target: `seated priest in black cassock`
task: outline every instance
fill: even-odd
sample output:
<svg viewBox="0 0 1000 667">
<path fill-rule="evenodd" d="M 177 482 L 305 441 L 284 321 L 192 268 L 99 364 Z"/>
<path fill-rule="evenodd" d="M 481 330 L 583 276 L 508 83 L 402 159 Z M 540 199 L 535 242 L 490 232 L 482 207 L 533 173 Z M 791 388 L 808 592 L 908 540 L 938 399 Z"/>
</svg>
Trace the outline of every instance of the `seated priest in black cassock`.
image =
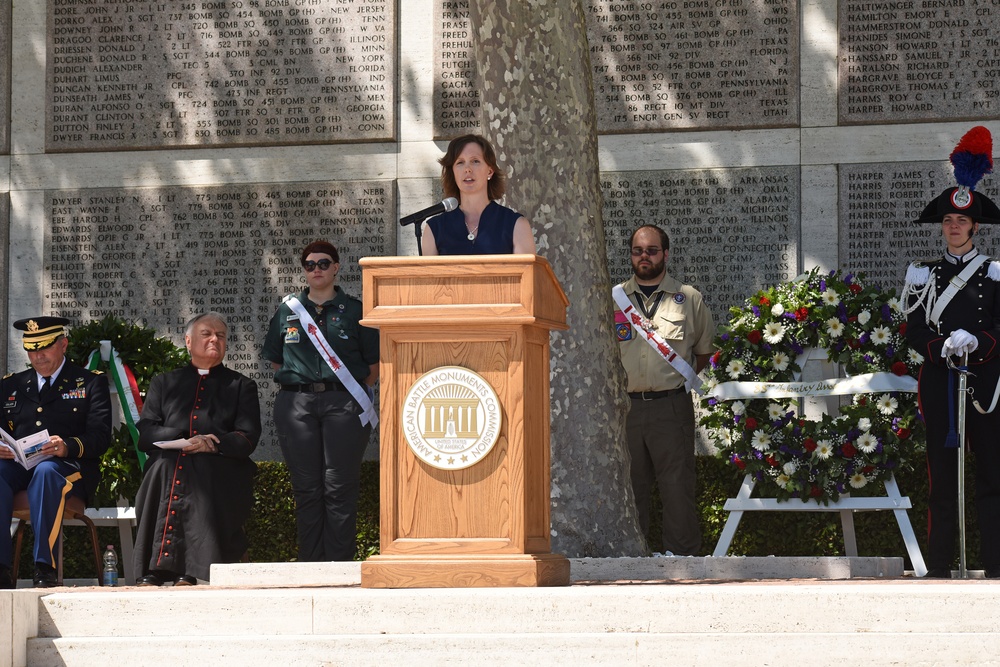
<svg viewBox="0 0 1000 667">
<path fill-rule="evenodd" d="M 252 509 L 252 484 L 257 465 L 250 459 L 261 433 L 260 408 L 256 382 L 222 365 L 226 349 L 227 326 L 221 314 L 210 312 L 195 316 L 186 326 L 185 341 L 192 360 L 189 366 L 157 376 L 151 381 L 138 425 L 139 447 L 149 455 L 136 501 L 138 525 L 134 561 L 138 585 L 157 586 L 171 582 L 175 585 L 195 585 L 198 580 L 209 581 L 210 564 L 239 562 L 249 546 L 243 527 Z"/>
</svg>

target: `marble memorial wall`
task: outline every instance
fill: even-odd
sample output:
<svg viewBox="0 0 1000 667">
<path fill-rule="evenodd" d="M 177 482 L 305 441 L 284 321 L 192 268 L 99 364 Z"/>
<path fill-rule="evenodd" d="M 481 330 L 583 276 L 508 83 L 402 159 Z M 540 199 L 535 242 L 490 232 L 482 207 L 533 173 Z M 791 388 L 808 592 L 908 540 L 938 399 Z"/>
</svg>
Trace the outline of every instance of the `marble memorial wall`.
<svg viewBox="0 0 1000 667">
<path fill-rule="evenodd" d="M 788 280 L 798 274 L 800 188 L 797 169 L 791 166 L 773 169 L 760 168 L 603 173 L 601 181 L 605 203 L 603 211 L 609 255 L 609 271 L 614 284 L 628 279 L 632 275 L 629 242 L 632 233 L 640 224 L 657 224 L 668 233 L 670 245 L 667 269 L 674 277 L 693 285 L 701 291 L 717 323 L 728 321 L 728 308 L 741 303 L 760 286 Z"/>
<path fill-rule="evenodd" d="M 839 105 L 840 121 L 845 124 L 975 118 L 984 114 L 995 117 L 1000 107 L 1000 7 L 987 0 L 898 0 L 883 2 L 845 0 L 839 3 L 840 39 L 839 78 L 842 90 Z"/>
<path fill-rule="evenodd" d="M 691 129 L 795 126 L 798 122 L 798 4 L 792 0 L 588 0 L 584 1 L 599 133 L 614 133 Z M 438 0 L 435 17 L 436 59 L 435 118 L 439 136 L 448 137 L 480 130 L 481 114 L 469 22 L 469 0 Z"/>
<path fill-rule="evenodd" d="M 230 329 L 226 364 L 258 381 L 267 430 L 263 443 L 269 443 L 274 373 L 260 355 L 270 318 L 283 297 L 306 286 L 299 258 L 304 245 L 319 238 L 330 239 L 342 255 L 338 284 L 350 295 L 361 298 L 361 272 L 357 262 L 363 256 L 389 254 L 395 246 L 395 194 L 391 181 L 342 181 L 326 183 L 229 185 L 220 187 L 64 190 L 44 193 L 50 223 L 46 231 L 45 296 L 49 312 L 82 323 L 111 314 L 130 320 L 142 320 L 182 346 L 185 322 L 196 313 L 212 309 L 226 316 Z"/>
<path fill-rule="evenodd" d="M 330 142 L 392 140 L 395 136 L 395 79 L 396 63 L 394 3 L 390 0 L 196 0 L 49 0 L 46 78 L 48 91 L 46 150 L 57 151 L 220 145 L 273 145 Z"/>
<path fill-rule="evenodd" d="M 840 267 L 853 272 L 863 272 L 868 281 L 901 291 L 907 265 L 913 260 L 927 260 L 940 257 L 944 247 L 941 224 L 914 224 L 934 195 L 954 185 L 951 163 L 945 162 L 920 162 L 916 163 L 873 163 L 862 165 L 843 165 L 840 170 L 841 211 L 839 229 Z M 1000 237 L 990 225 L 981 225 L 975 241 L 980 250 L 995 256 L 1000 255 Z M 1000 197 L 1000 188 L 988 177 L 979 190 L 995 201 Z"/>
</svg>

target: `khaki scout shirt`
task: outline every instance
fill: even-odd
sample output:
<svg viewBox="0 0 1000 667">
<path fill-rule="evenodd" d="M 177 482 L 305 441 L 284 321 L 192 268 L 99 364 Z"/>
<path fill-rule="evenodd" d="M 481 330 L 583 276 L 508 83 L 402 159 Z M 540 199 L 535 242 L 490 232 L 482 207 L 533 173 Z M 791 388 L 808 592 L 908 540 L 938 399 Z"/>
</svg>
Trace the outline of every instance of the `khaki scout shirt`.
<svg viewBox="0 0 1000 667">
<path fill-rule="evenodd" d="M 715 328 L 711 315 L 699 291 L 681 283 L 666 272 L 658 287 L 647 300 L 633 277 L 621 285 L 633 303 L 643 303 L 648 310 L 655 303 L 658 294 L 664 293 L 653 319 L 657 333 L 695 369 L 696 365 L 695 355 L 712 354 Z M 615 320 L 622 361 L 627 375 L 628 392 L 660 391 L 678 388 L 684 385 L 685 378 L 670 366 L 626 320 L 620 310 L 616 309 Z"/>
</svg>

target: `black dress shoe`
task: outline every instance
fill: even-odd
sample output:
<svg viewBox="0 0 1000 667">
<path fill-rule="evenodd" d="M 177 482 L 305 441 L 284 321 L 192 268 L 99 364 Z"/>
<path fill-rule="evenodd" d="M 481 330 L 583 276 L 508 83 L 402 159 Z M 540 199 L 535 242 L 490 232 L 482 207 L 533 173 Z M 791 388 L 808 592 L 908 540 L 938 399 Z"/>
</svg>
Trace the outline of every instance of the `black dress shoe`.
<svg viewBox="0 0 1000 667">
<path fill-rule="evenodd" d="M 951 579 L 952 575 L 951 570 L 947 568 L 933 568 L 928 570 L 924 578 L 932 578 Z"/>
<path fill-rule="evenodd" d="M 16 583 L 13 578 L 9 567 L 0 565 L 0 589 L 13 589 L 16 587 Z"/>
<path fill-rule="evenodd" d="M 48 588 L 60 586 L 58 579 L 56 570 L 51 566 L 45 563 L 40 562 L 36 562 L 35 567 L 35 573 L 33 579 L 33 586 L 36 588 Z"/>
<path fill-rule="evenodd" d="M 136 584 L 138 586 L 163 586 L 164 581 L 161 577 L 154 573 L 149 573 L 137 579 Z"/>
<path fill-rule="evenodd" d="M 174 580 L 174 586 L 192 586 L 197 585 L 197 580 L 195 577 L 188 575 L 178 575 Z"/>
<path fill-rule="evenodd" d="M 987 579 L 1000 579 L 1000 569 L 992 568 L 988 568 L 984 570 L 984 577 Z"/>
</svg>

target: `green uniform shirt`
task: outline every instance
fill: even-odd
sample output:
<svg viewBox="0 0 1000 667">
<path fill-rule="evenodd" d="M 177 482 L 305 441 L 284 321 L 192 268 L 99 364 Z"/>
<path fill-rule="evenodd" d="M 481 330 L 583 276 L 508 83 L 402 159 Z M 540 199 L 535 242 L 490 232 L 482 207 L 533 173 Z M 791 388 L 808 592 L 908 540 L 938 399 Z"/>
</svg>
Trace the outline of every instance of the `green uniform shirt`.
<svg viewBox="0 0 1000 667">
<path fill-rule="evenodd" d="M 318 306 L 308 299 L 308 287 L 297 297 L 314 320 L 327 341 L 356 380 L 363 384 L 370 372 L 370 365 L 379 363 L 379 334 L 377 330 L 359 325 L 362 314 L 362 303 L 346 294 L 337 286 L 335 298 Z M 286 303 L 282 303 L 271 320 L 263 348 L 263 357 L 282 366 L 275 374 L 275 383 L 286 385 L 336 381 L 336 375 L 319 353 L 303 329 L 298 317 Z"/>
</svg>

